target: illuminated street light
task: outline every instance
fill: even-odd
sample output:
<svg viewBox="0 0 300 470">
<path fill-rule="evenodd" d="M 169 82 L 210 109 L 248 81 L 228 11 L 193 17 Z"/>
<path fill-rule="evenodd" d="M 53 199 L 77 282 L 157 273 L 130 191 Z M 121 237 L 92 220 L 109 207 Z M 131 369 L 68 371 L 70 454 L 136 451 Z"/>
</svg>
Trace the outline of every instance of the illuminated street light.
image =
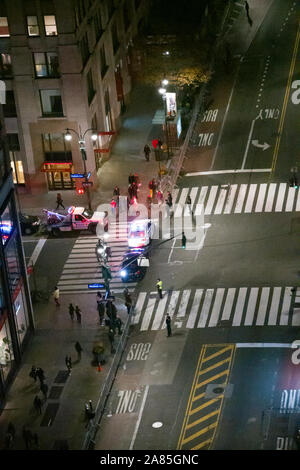
<svg viewBox="0 0 300 470">
<path fill-rule="evenodd" d="M 167 79 L 163 79 L 162 81 L 162 85 L 166 86 L 167 84 L 168 86 L 169 81 Z"/>
<path fill-rule="evenodd" d="M 161 95 L 164 95 L 166 93 L 166 89 L 164 88 L 159 88 L 159 90 L 158 90 Z"/>
</svg>

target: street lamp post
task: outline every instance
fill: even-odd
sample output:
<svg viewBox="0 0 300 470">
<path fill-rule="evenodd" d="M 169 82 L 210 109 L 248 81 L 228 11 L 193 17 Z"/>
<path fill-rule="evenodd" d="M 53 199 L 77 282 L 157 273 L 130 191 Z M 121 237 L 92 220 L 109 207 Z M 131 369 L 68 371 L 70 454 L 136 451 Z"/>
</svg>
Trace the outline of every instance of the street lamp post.
<svg viewBox="0 0 300 470">
<path fill-rule="evenodd" d="M 162 97 L 164 104 L 164 117 L 165 127 L 166 141 L 167 149 L 168 159 L 170 158 L 169 143 L 168 127 L 167 118 L 166 96 L 166 88 L 162 87 L 158 90 Z M 163 79 L 165 80 L 162 80 L 162 85 L 165 86 L 168 84 L 168 80 L 167 79 Z"/>
<path fill-rule="evenodd" d="M 84 139 L 87 132 L 92 131 L 92 135 L 91 137 L 94 141 L 97 139 L 98 135 L 97 131 L 95 129 L 91 128 L 87 129 L 82 135 L 81 127 L 79 125 L 79 134 L 76 130 L 69 128 L 66 129 L 65 139 L 68 141 L 72 140 L 72 137 L 71 132 L 73 132 L 77 137 L 80 150 L 83 162 L 84 170 L 84 175 L 85 183 L 89 183 L 88 182 L 87 172 L 86 165 L 86 150 L 85 141 Z M 90 195 L 89 186 L 88 184 L 85 185 L 87 195 L 88 203 L 88 207 L 91 211 L 91 199 Z"/>
</svg>

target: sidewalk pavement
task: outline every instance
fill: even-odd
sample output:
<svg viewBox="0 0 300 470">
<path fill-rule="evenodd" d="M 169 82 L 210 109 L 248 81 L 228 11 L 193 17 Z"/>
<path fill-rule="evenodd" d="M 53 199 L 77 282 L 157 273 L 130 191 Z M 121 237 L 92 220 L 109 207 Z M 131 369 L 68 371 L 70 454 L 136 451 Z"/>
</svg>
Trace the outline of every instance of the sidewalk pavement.
<svg viewBox="0 0 300 470">
<path fill-rule="evenodd" d="M 9 422 L 13 423 L 16 429 L 16 437 L 12 449 L 26 449 L 22 436 L 22 425 L 27 425 L 31 431 L 39 436 L 39 449 L 61 448 L 67 445 L 69 449 L 81 449 L 86 429 L 84 406 L 90 399 L 95 407 L 112 360 L 106 327 L 100 327 L 96 305 L 96 293 L 77 296 L 63 295 L 60 300 L 62 306 L 56 307 L 52 298 L 45 304 L 35 304 L 36 331 L 23 357 L 22 364 L 8 393 L 5 406 L 0 416 L 0 448 L 4 447 L 6 429 Z M 158 165 L 152 152 L 149 164 L 144 158 L 143 149 L 145 143 L 151 144 L 152 138 L 161 137 L 161 126 L 152 126 L 152 119 L 157 109 L 162 108 L 161 98 L 155 90 L 138 85 L 132 92 L 131 103 L 123 117 L 122 124 L 109 161 L 104 164 L 99 173 L 100 182 L 97 192 L 93 193 L 93 209 L 101 202 L 110 202 L 115 184 L 119 186 L 123 195 L 127 193 L 127 180 L 129 172 L 137 172 L 142 180 L 142 198 L 146 197 L 148 181 L 157 175 Z M 50 396 L 43 405 L 41 416 L 33 409 L 33 401 L 36 394 L 40 395 L 38 383 L 28 376 L 32 365 L 44 369 Z M 38 214 L 43 207 L 54 208 L 56 193 L 52 192 L 41 196 L 20 195 L 23 212 Z M 106 356 L 107 362 L 100 373 L 92 363 L 92 354 L 93 342 L 103 341 L 106 346 Z M 250 7 L 255 6 L 257 15 L 262 21 L 264 13 L 272 0 L 249 0 Z M 68 302 L 78 303 L 82 311 L 82 323 L 70 319 L 68 311 Z M 65 205 L 81 203 L 82 199 L 73 192 L 61 191 Z M 125 321 L 127 314 L 122 300 L 117 300 L 116 305 L 121 318 Z M 73 361 L 71 376 L 66 374 L 65 355 L 70 355 Z M 231 37 L 243 31 L 243 24 L 237 22 L 232 29 Z M 74 346 L 78 340 L 83 349 L 81 360 L 76 360 L 77 356 Z M 44 415 L 47 407 L 52 408 L 52 421 Z M 259 15 L 259 5 L 261 5 L 261 14 Z M 252 38 L 256 32 L 252 29 Z"/>
</svg>

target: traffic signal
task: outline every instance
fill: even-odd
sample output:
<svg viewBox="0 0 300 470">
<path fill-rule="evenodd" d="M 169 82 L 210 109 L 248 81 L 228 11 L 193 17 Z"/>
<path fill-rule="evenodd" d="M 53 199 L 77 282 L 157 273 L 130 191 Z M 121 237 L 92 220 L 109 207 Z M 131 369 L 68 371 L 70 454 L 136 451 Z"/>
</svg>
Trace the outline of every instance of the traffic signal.
<svg viewBox="0 0 300 470">
<path fill-rule="evenodd" d="M 79 195 L 85 194 L 83 193 L 85 192 L 84 188 L 77 188 L 76 190 Z"/>
</svg>

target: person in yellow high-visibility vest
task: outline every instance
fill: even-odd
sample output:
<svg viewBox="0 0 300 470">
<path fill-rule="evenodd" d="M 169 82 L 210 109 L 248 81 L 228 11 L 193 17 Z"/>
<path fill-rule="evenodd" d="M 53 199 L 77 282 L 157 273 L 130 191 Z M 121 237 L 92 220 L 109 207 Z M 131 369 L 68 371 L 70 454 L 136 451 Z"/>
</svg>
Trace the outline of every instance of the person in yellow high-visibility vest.
<svg viewBox="0 0 300 470">
<path fill-rule="evenodd" d="M 162 299 L 162 282 L 158 277 L 157 282 L 157 284 L 156 285 L 160 299 Z"/>
</svg>

